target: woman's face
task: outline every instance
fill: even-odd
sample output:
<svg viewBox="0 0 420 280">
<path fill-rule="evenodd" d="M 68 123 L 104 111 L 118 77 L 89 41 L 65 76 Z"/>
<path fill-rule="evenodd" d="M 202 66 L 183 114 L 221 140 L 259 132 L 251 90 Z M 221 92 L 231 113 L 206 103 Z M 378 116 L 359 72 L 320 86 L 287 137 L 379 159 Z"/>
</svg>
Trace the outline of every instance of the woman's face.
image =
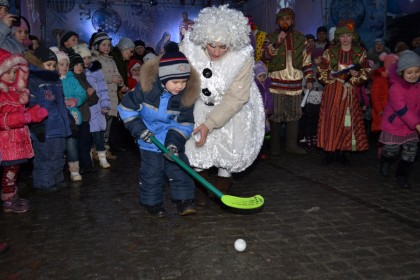
<svg viewBox="0 0 420 280">
<path fill-rule="evenodd" d="M 415 83 L 419 80 L 420 76 L 420 67 L 417 67 L 416 66 L 408 68 L 403 71 L 403 76 L 404 80 L 405 80 L 410 83 Z"/>
<path fill-rule="evenodd" d="M 206 49 L 209 55 L 211 60 L 220 60 L 228 51 L 228 50 L 227 46 L 221 43 L 217 42 L 213 43 L 210 43 L 206 45 Z"/>
<path fill-rule="evenodd" d="M 345 34 L 340 34 L 339 37 L 340 44 L 343 46 L 350 46 L 352 43 L 353 37 L 353 33 L 343 33 Z"/>
<path fill-rule="evenodd" d="M 128 60 L 132 57 L 134 52 L 134 48 L 131 48 L 123 50 L 122 49 L 121 53 L 124 60 Z"/>
</svg>

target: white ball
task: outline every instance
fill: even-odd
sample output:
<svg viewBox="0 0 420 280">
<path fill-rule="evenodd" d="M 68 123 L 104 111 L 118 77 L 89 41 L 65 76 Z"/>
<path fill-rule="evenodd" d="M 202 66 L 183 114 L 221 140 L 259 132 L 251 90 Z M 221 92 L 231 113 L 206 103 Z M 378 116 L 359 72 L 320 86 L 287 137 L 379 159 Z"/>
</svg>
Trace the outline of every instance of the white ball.
<svg viewBox="0 0 420 280">
<path fill-rule="evenodd" d="M 246 248 L 246 242 L 242 239 L 237 239 L 234 244 L 235 249 L 240 252 L 244 251 Z"/>
</svg>

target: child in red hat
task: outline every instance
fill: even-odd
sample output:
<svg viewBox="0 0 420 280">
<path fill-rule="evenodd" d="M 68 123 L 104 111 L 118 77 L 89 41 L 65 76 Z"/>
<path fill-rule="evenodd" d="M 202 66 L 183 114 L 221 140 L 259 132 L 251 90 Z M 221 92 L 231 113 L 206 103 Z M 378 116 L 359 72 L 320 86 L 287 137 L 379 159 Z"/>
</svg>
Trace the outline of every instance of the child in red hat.
<svg viewBox="0 0 420 280">
<path fill-rule="evenodd" d="M 7 50 L 0 49 L 0 153 L 0 164 L 3 168 L 1 198 L 3 202 L 3 212 L 24 213 L 28 211 L 30 207 L 27 200 L 18 197 L 16 184 L 17 178 L 21 163 L 34 156 L 34 152 L 32 148 L 28 124 L 32 122 L 41 122 L 48 114 L 47 110 L 38 105 L 28 108 L 25 107 L 29 100 L 29 90 L 27 89 L 28 69 L 27 61 L 20 54 L 10 54 Z"/>
</svg>

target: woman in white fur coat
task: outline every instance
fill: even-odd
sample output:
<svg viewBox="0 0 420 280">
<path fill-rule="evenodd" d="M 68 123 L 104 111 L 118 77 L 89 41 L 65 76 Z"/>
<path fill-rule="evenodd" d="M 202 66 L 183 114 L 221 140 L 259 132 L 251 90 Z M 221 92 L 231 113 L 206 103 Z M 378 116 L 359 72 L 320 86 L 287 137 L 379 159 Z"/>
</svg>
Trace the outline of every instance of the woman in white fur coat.
<svg viewBox="0 0 420 280">
<path fill-rule="evenodd" d="M 231 9 L 225 6 L 205 8 L 200 12 L 192 30 L 188 31 L 184 39 L 180 44 L 180 48 L 187 57 L 192 65 L 201 75 L 201 92 L 194 109 L 195 127 L 192 137 L 187 141 L 186 150 L 190 163 L 204 178 L 208 178 L 207 170 L 213 166 L 218 168 L 218 174 L 214 187 L 227 194 L 232 184 L 231 174 L 242 171 L 252 164 L 259 152 L 264 138 L 264 109 L 260 94 L 253 77 L 253 49 L 249 40 L 250 27 L 247 25 L 248 21 L 241 12 Z M 200 199 L 199 204 L 204 201 Z"/>
</svg>

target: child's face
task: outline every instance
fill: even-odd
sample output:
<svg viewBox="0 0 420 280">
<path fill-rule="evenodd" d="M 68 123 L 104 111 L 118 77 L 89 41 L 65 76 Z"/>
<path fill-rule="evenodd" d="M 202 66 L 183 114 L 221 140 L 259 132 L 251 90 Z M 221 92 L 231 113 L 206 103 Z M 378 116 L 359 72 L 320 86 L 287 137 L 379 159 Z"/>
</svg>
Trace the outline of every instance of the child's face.
<svg viewBox="0 0 420 280">
<path fill-rule="evenodd" d="M 67 48 L 72 48 L 73 46 L 77 45 L 79 40 L 78 36 L 74 35 L 72 35 L 65 43 L 64 41 L 64 46 Z"/>
<path fill-rule="evenodd" d="M 55 61 L 47 61 L 43 63 L 43 67 L 45 70 L 54 71 L 56 70 L 56 66 L 57 62 Z"/>
<path fill-rule="evenodd" d="M 308 39 L 307 42 L 307 48 L 309 49 L 313 49 L 315 46 L 315 40 L 313 39 Z"/>
<path fill-rule="evenodd" d="M 1 81 L 5 82 L 6 83 L 10 84 L 14 82 L 16 77 L 16 73 L 18 69 L 17 67 L 13 67 L 8 71 L 4 73 L 1 77 Z"/>
<path fill-rule="evenodd" d="M 132 76 L 135 77 L 139 76 L 140 72 L 140 67 L 135 67 L 131 69 Z"/>
<path fill-rule="evenodd" d="M 174 95 L 176 95 L 180 93 L 186 87 L 188 79 L 174 79 L 168 81 L 165 86 L 166 90 L 173 94 Z"/>
<path fill-rule="evenodd" d="M 263 74 L 259 74 L 257 77 L 257 80 L 262 83 L 264 83 L 267 77 L 268 76 L 264 73 L 261 73 Z"/>
<path fill-rule="evenodd" d="M 76 64 L 73 68 L 73 72 L 76 74 L 80 74 L 82 73 L 84 68 L 82 63 L 80 63 Z"/>
<path fill-rule="evenodd" d="M 38 40 L 31 40 L 32 46 L 32 50 L 36 50 L 40 45 Z"/>
<path fill-rule="evenodd" d="M 322 57 L 320 56 L 315 58 L 314 59 L 314 63 L 315 65 L 319 65 L 321 63 L 322 59 Z"/>
<path fill-rule="evenodd" d="M 64 76 L 68 73 L 69 69 L 69 61 L 66 59 L 62 59 L 58 62 L 57 67 L 58 73 L 62 76 Z"/>
<path fill-rule="evenodd" d="M 100 53 L 105 55 L 109 55 L 109 54 L 111 50 L 111 44 L 110 40 L 103 40 L 99 45 L 98 49 Z"/>
<path fill-rule="evenodd" d="M 15 30 L 15 38 L 22 44 L 24 44 L 25 41 L 28 37 L 29 31 L 27 27 L 25 26 L 23 27 L 21 27 Z"/>
<path fill-rule="evenodd" d="M 405 80 L 410 83 L 415 83 L 419 80 L 420 76 L 420 67 L 412 67 L 405 69 L 403 72 L 403 76 L 404 80 Z"/>
<path fill-rule="evenodd" d="M 84 58 L 83 56 L 84 66 L 85 67 L 89 67 L 92 61 L 92 57 L 90 56 L 85 56 Z"/>
</svg>

